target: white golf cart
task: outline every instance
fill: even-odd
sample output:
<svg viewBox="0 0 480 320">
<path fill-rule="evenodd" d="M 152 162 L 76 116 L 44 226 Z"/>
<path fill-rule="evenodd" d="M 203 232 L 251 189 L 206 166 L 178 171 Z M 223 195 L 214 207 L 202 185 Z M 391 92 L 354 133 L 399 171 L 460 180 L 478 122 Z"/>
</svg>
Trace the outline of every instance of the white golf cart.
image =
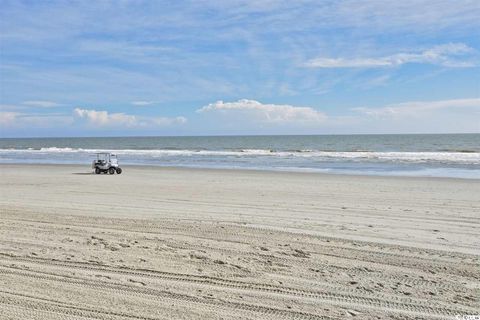
<svg viewBox="0 0 480 320">
<path fill-rule="evenodd" d="M 117 157 L 115 154 L 109 153 L 96 153 L 97 159 L 92 162 L 92 169 L 96 170 L 95 171 L 95 174 L 106 173 L 113 174 L 116 172 L 117 174 L 121 174 L 123 170 L 119 167 Z"/>
</svg>

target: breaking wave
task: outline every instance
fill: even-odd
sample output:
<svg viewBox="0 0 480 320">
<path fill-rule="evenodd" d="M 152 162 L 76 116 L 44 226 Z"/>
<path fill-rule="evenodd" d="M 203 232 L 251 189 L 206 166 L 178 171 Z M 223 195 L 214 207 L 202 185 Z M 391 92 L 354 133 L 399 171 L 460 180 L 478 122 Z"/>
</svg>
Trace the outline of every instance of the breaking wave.
<svg viewBox="0 0 480 320">
<path fill-rule="evenodd" d="M 93 149 L 50 147 L 35 149 L 0 149 L 0 155 L 5 156 L 11 154 L 39 154 L 46 155 L 50 154 L 55 155 L 80 153 L 83 154 L 93 154 L 99 152 L 110 152 L 120 155 L 128 156 L 128 158 L 139 158 L 144 159 L 148 158 L 175 157 L 229 157 L 247 158 L 264 157 L 287 158 L 310 158 L 316 161 L 340 160 L 359 161 L 368 161 L 405 162 L 421 163 L 436 162 L 458 164 L 480 164 L 480 152 L 469 150 L 463 150 L 439 152 L 389 152 L 367 151 L 332 151 L 310 150 L 309 149 L 288 151 L 263 149 L 210 150 L 170 149 L 172 148 L 158 149 L 144 149 L 140 150 L 134 149 Z"/>
</svg>

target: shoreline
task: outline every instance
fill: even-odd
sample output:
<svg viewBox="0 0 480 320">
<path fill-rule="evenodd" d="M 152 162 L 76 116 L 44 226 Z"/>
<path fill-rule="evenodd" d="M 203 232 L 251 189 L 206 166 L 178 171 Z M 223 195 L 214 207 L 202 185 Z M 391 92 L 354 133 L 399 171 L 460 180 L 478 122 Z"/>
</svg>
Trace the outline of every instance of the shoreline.
<svg viewBox="0 0 480 320">
<path fill-rule="evenodd" d="M 286 170 L 255 168 L 222 168 L 202 167 L 180 166 L 169 166 L 141 164 L 129 164 L 120 166 L 123 168 L 132 168 L 139 169 L 162 170 L 197 171 L 226 172 L 256 172 L 268 174 L 283 174 L 325 176 L 334 176 L 356 178 L 381 178 L 392 179 L 423 180 L 428 179 L 437 180 L 452 180 L 480 182 L 480 178 L 450 177 L 428 176 L 400 175 L 365 174 L 363 173 L 356 174 L 331 172 L 324 172 L 301 170 L 297 171 L 293 170 Z M 0 167 L 53 167 L 70 167 L 88 170 L 92 170 L 89 166 L 80 164 L 73 164 L 63 163 L 59 164 L 51 163 L 0 163 Z"/>
</svg>

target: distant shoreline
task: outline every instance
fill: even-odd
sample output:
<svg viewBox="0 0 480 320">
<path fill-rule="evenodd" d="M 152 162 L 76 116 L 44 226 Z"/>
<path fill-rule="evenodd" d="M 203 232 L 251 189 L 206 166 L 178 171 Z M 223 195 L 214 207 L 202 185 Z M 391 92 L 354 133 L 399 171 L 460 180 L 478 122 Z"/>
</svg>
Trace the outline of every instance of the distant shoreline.
<svg viewBox="0 0 480 320">
<path fill-rule="evenodd" d="M 128 168 L 132 168 L 136 170 L 147 170 L 171 172 L 177 171 L 180 172 L 209 172 L 216 173 L 220 172 L 227 173 L 240 173 L 263 174 L 279 175 L 306 176 L 332 177 L 359 179 L 387 179 L 410 180 L 440 180 L 465 181 L 478 182 L 480 179 L 475 178 L 418 176 L 390 175 L 356 174 L 350 174 L 330 172 L 317 172 L 277 170 L 273 169 L 269 170 L 265 169 L 239 168 L 209 168 L 197 167 L 175 166 L 145 165 L 129 164 L 120 166 L 126 170 L 123 172 L 128 174 Z M 62 164 L 46 163 L 0 163 L 0 168 L 15 167 L 34 169 L 37 167 L 42 168 L 54 167 L 71 168 L 77 172 L 73 173 L 94 173 L 90 165 L 70 164 L 60 163 Z"/>
<path fill-rule="evenodd" d="M 164 137 L 134 137 L 56 138 L 14 139 L 0 139 L 0 163 L 24 163 L 81 164 L 90 163 L 97 152 L 111 152 L 117 154 L 121 164 L 136 165 L 199 168 L 244 169 L 273 171 L 314 172 L 354 175 L 443 177 L 480 179 L 480 135 L 474 134 L 440 135 L 309 135 L 260 136 Z"/>
</svg>

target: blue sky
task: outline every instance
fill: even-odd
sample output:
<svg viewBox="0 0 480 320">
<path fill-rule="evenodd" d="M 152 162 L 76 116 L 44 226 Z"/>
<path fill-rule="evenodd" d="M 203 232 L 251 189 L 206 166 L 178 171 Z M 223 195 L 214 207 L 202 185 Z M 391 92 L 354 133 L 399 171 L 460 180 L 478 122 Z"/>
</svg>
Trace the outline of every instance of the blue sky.
<svg viewBox="0 0 480 320">
<path fill-rule="evenodd" d="M 479 0 L 329 1 L 40 1 L 0 1 L 0 133 L 2 137 L 32 136 L 178 135 L 259 134 L 427 133 L 480 132 L 480 4 Z"/>
</svg>

